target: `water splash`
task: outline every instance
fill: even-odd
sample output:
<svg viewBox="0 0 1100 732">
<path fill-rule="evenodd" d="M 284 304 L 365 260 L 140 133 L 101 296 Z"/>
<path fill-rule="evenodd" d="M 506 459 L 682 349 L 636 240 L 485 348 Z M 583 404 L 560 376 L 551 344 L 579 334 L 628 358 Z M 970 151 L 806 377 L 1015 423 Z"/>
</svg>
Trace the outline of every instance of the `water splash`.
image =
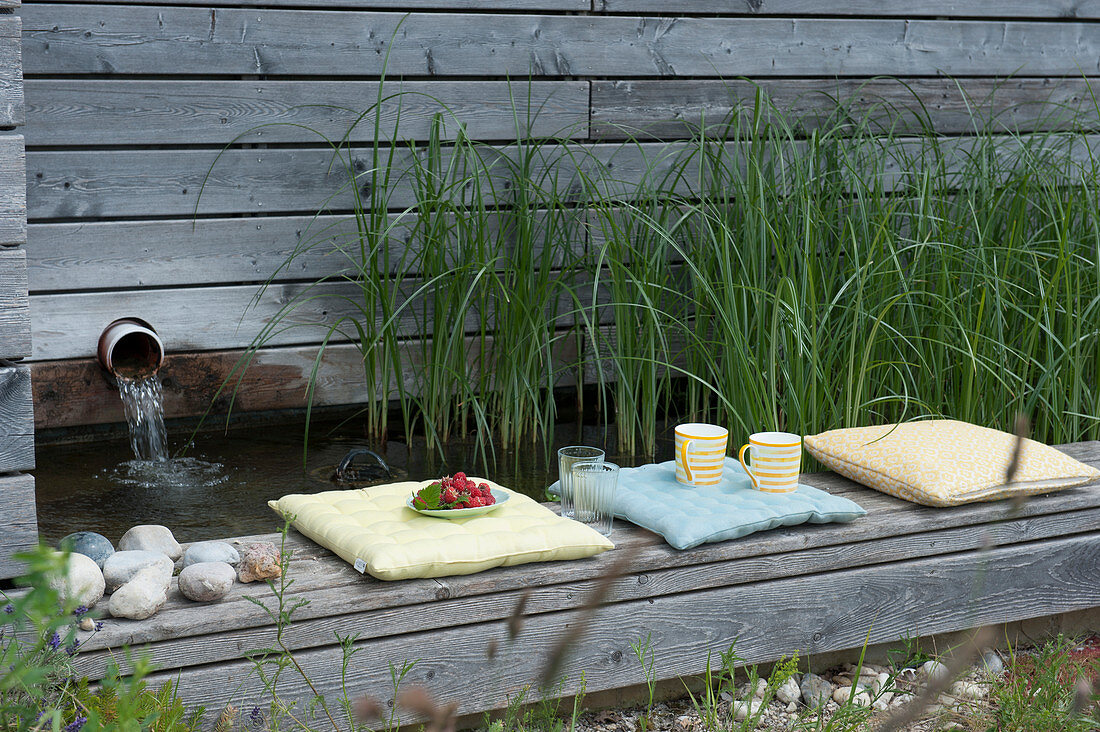
<svg viewBox="0 0 1100 732">
<path fill-rule="evenodd" d="M 141 461 L 164 462 L 168 460 L 168 456 L 163 407 L 163 392 L 159 375 L 155 374 L 136 377 L 118 377 L 118 384 L 129 429 L 131 446 L 136 459 Z"/>
<path fill-rule="evenodd" d="M 176 457 L 165 461 L 133 460 L 122 463 L 98 478 L 105 477 L 114 485 L 136 488 L 165 490 L 172 489 L 202 489 L 211 488 L 228 482 L 231 478 L 222 463 L 209 462 L 193 457 Z"/>
</svg>

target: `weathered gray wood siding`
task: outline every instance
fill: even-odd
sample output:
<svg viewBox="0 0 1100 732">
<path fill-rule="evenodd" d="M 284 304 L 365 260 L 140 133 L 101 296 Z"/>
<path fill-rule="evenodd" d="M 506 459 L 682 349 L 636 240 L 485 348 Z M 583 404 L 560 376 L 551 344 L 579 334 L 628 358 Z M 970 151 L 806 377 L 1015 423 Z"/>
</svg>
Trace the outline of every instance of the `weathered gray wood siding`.
<svg viewBox="0 0 1100 732">
<path fill-rule="evenodd" d="M 399 122 L 400 137 L 425 139 L 437 97 L 454 110 L 477 139 L 504 145 L 515 135 L 509 94 L 528 94 L 541 107 L 536 133 L 565 133 L 592 146 L 597 158 L 614 153 L 626 129 L 643 130 L 654 139 L 615 161 L 625 179 L 667 140 L 679 137 L 697 120 L 718 118 L 761 83 L 780 105 L 810 116 L 842 97 L 872 108 L 922 106 L 939 132 L 965 136 L 976 99 L 1013 131 L 1067 125 L 1044 101 L 1088 109 L 1100 67 L 1100 2 L 1075 0 L 943 3 L 857 0 L 839 6 L 807 0 L 411 0 L 272 0 L 254 8 L 249 0 L 130 0 L 108 3 L 84 0 L 65 3 L 26 2 L 22 7 L 26 96 L 28 247 L 38 424 L 50 427 L 119 420 L 119 401 L 90 361 L 100 329 L 116 316 L 139 315 L 159 328 L 171 353 L 168 404 L 172 414 L 201 412 L 217 384 L 284 297 L 331 265 L 319 256 L 280 276 L 267 301 L 244 313 L 257 287 L 296 244 L 299 232 L 337 183 L 326 171 L 326 151 L 306 126 L 339 135 L 355 113 L 373 102 L 385 62 L 388 86 L 425 95 L 406 98 Z M 249 408 L 300 407 L 316 336 L 303 331 L 284 334 L 258 361 Z M 336 404 L 362 399 L 364 388 L 353 348 L 337 345 L 322 369 L 319 401 Z M 383 130 L 398 124 L 394 108 L 385 110 Z M 395 192 L 393 207 L 409 205 L 408 191 Z M 207 178 L 218 151 L 236 141 Z M 341 314 L 332 307 L 316 316 L 331 319 Z M 352 142 L 368 142 L 366 125 Z"/>
<path fill-rule="evenodd" d="M 12 558 L 12 553 L 32 547 L 38 538 L 33 477 L 18 472 L 34 467 L 34 434 L 30 368 L 18 362 L 31 354 L 31 339 L 26 250 L 27 220 L 24 139 L 17 129 L 24 123 L 23 80 L 21 58 L 21 19 L 13 13 L 18 4 L 17 0 L 6 0 L 0 4 L 0 503 L 6 515 L 0 533 L 0 579 L 20 574 L 20 567 Z"/>
</svg>

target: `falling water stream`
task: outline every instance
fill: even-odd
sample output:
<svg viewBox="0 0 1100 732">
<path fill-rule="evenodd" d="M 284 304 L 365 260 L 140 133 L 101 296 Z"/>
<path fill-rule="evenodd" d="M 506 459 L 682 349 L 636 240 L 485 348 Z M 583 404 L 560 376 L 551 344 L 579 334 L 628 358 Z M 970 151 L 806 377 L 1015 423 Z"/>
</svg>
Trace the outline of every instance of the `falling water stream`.
<svg viewBox="0 0 1100 732">
<path fill-rule="evenodd" d="M 220 463 L 207 462 L 194 457 L 171 457 L 168 447 L 164 416 L 162 384 L 158 373 L 130 376 L 118 374 L 117 380 L 130 435 L 130 443 L 134 458 L 124 462 L 108 472 L 106 477 L 116 485 L 143 488 L 194 488 L 214 486 L 228 481 L 228 476 Z"/>
<path fill-rule="evenodd" d="M 131 378 L 120 376 L 117 380 L 130 435 L 131 446 L 136 460 L 166 462 L 168 458 L 163 410 L 163 392 L 159 376 L 155 373 L 149 375 Z"/>
</svg>

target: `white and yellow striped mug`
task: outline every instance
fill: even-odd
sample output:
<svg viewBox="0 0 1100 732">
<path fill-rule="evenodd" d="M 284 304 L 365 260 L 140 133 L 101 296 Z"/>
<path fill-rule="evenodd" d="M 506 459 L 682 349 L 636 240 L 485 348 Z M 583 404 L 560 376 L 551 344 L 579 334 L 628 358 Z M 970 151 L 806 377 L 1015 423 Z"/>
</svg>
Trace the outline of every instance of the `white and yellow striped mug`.
<svg viewBox="0 0 1100 732">
<path fill-rule="evenodd" d="M 749 443 L 741 447 L 738 457 L 742 466 L 757 490 L 773 493 L 787 493 L 796 491 L 800 472 L 802 451 L 802 438 L 798 435 L 782 432 L 763 432 L 750 435 Z M 746 464 L 745 457 L 746 450 L 750 451 L 751 464 Z"/>
<path fill-rule="evenodd" d="M 676 477 L 679 483 L 695 486 L 715 485 L 720 482 L 728 443 L 728 430 L 715 425 L 696 423 L 678 425 L 675 430 L 675 459 Z"/>
</svg>

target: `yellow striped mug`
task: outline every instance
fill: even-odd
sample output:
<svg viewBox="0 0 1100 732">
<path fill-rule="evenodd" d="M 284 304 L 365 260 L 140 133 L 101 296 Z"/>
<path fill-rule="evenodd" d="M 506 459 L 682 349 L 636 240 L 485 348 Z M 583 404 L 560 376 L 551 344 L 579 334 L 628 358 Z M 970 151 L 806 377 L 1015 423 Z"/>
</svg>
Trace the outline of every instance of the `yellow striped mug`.
<svg viewBox="0 0 1100 732">
<path fill-rule="evenodd" d="M 728 430 L 715 425 L 696 423 L 678 425 L 675 430 L 675 464 L 677 481 L 683 484 L 697 486 L 715 485 L 720 482 L 728 443 Z"/>
<path fill-rule="evenodd" d="M 738 456 L 742 466 L 758 491 L 774 493 L 787 493 L 796 491 L 800 471 L 802 451 L 802 438 L 798 435 L 782 432 L 763 432 L 750 435 L 749 443 L 741 447 Z M 746 465 L 745 456 L 746 449 L 750 451 L 751 463 Z"/>
</svg>

